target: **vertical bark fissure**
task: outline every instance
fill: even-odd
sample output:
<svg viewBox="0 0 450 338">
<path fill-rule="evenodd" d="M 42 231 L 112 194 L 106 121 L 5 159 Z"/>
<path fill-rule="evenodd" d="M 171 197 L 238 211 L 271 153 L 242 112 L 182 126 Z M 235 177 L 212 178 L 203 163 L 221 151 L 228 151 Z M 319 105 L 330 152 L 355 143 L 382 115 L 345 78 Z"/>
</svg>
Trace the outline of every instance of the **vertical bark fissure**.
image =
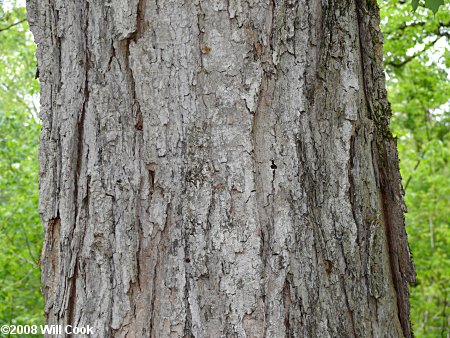
<svg viewBox="0 0 450 338">
<path fill-rule="evenodd" d="M 90 54 L 89 36 L 88 38 L 89 26 L 89 2 L 86 2 L 86 6 L 84 10 L 86 16 L 84 24 L 85 35 L 84 40 L 85 51 L 84 58 L 84 78 L 83 99 L 81 109 L 78 116 L 76 135 L 76 140 L 74 150 L 75 154 L 74 179 L 74 187 L 73 191 L 74 197 L 74 223 L 72 229 L 73 231 L 77 228 L 79 208 L 81 211 L 82 205 L 78 203 L 78 199 L 80 180 L 82 174 L 81 170 L 84 159 L 83 153 L 84 149 L 84 137 L 85 119 L 89 103 L 90 92 L 89 87 Z M 71 237 L 73 236 L 73 232 L 72 233 Z"/>
<path fill-rule="evenodd" d="M 80 212 L 86 208 L 86 198 L 90 187 L 86 185 L 86 195 L 79 199 L 79 194 L 84 174 L 82 171 L 82 167 L 86 159 L 84 152 L 84 138 L 85 120 L 89 104 L 90 94 L 89 85 L 90 55 L 90 48 L 88 32 L 89 32 L 89 21 L 90 17 L 89 4 L 87 1 L 83 13 L 85 15 L 84 28 L 84 44 L 85 52 L 83 61 L 84 65 L 84 86 L 82 94 L 83 98 L 81 109 L 77 118 L 77 122 L 75 134 L 76 136 L 76 142 L 74 142 L 75 161 L 73 178 L 74 178 L 73 192 L 74 206 L 73 224 L 70 228 L 71 230 L 70 239 L 73 245 L 73 250 L 71 247 L 71 260 L 74 261 L 72 270 L 69 270 L 69 275 L 65 276 L 67 285 L 65 290 L 66 294 L 66 309 L 61 309 L 62 315 L 66 320 L 66 324 L 75 325 L 77 306 L 77 286 L 79 274 L 79 254 L 82 241 L 81 237 L 74 236 L 76 229 L 83 226 L 80 216 Z M 80 232 L 85 232 L 85 229 L 80 229 Z"/>
<path fill-rule="evenodd" d="M 270 216 L 273 212 L 271 205 L 271 197 L 273 201 L 274 185 L 274 175 L 273 173 L 271 182 L 265 182 L 260 172 L 264 166 L 270 167 L 270 163 L 266 162 L 264 157 L 261 158 L 262 147 L 264 137 L 266 137 L 264 129 L 264 119 L 267 115 L 273 93 L 269 92 L 273 87 L 275 82 L 269 74 L 264 71 L 260 86 L 260 90 L 256 107 L 253 118 L 252 132 L 254 164 L 257 171 L 256 176 L 257 185 L 256 192 L 256 204 L 258 219 L 261 227 L 260 232 L 261 245 L 260 248 L 260 253 L 264 268 L 262 277 L 263 281 L 267 280 L 268 276 L 266 271 L 268 267 L 269 259 L 271 252 L 270 242 L 271 238 L 271 226 L 270 222 L 274 223 Z M 271 187 L 271 193 L 266 196 L 262 187 L 269 183 Z M 264 314 L 265 322 L 268 322 L 268 310 L 264 308 Z M 263 292 L 263 300 L 266 296 L 266 289 Z M 271 207 L 272 211 L 269 215 L 268 207 Z M 265 307 L 268 304 L 264 301 Z M 267 331 L 263 334 L 267 335 Z"/>
<path fill-rule="evenodd" d="M 355 338 L 360 336 L 357 333 L 355 324 L 354 313 L 351 307 L 349 302 L 349 298 L 347 292 L 344 278 L 340 275 L 340 281 L 341 287 L 343 291 L 344 296 L 347 309 L 348 321 L 351 325 L 350 330 L 350 337 Z"/>
<path fill-rule="evenodd" d="M 75 320 L 77 300 L 77 290 L 78 268 L 78 258 L 76 258 L 74 270 L 73 275 L 68 279 L 68 283 L 69 285 L 68 290 L 69 296 L 67 302 L 67 313 L 63 315 L 67 318 L 67 325 L 71 325 L 75 326 L 76 324 Z M 69 336 L 71 335 L 67 335 L 65 336 Z"/>
<path fill-rule="evenodd" d="M 156 252 L 156 256 L 155 258 L 151 286 L 152 290 L 151 303 L 150 302 L 151 312 L 150 310 L 151 317 L 147 319 L 150 321 L 149 328 L 149 333 L 151 336 L 155 335 L 154 331 L 155 327 L 154 323 L 156 311 L 155 310 L 156 306 L 157 294 L 156 290 L 158 283 L 157 284 L 158 278 L 157 280 L 158 274 L 158 270 L 160 262 L 159 258 L 161 254 L 159 250 L 161 242 L 163 241 L 162 237 L 161 235 L 160 241 L 157 245 L 158 249 Z"/>
<path fill-rule="evenodd" d="M 46 226 L 45 240 L 41 255 L 42 277 L 46 282 L 41 290 L 47 299 L 45 310 L 45 314 L 47 315 L 53 310 L 49 307 L 54 307 L 54 296 L 51 292 L 56 287 L 55 285 L 57 278 L 57 272 L 60 266 L 59 261 L 59 255 L 61 251 L 60 230 L 61 220 L 58 212 L 56 217 L 49 220 Z M 52 272 L 52 276 L 48 274 Z"/>
<path fill-rule="evenodd" d="M 183 332 L 184 330 L 184 337 L 189 338 L 194 337 L 192 333 L 192 316 L 190 308 L 189 294 L 190 284 L 190 278 L 188 274 L 186 272 L 186 283 L 184 293 L 184 298 L 186 313 L 186 318 L 184 327 Z M 186 265 L 188 265 L 190 261 L 189 258 L 186 258 Z M 188 270 L 186 267 L 186 271 Z"/>
<path fill-rule="evenodd" d="M 355 150 L 355 143 L 357 135 L 357 129 L 356 122 L 352 120 L 352 132 L 350 140 L 349 161 L 348 170 L 349 192 L 349 199 L 351 206 L 353 218 L 354 222 L 360 227 L 360 226 L 356 212 L 357 205 L 355 200 L 356 196 L 355 183 L 355 179 L 353 173 L 354 166 Z M 357 240 L 357 245 L 360 246 L 359 237 L 359 233 L 358 231 Z"/>
<path fill-rule="evenodd" d="M 284 288 L 283 286 L 284 316 L 284 324 L 286 329 L 285 333 L 285 337 L 288 338 L 294 337 L 291 331 L 290 314 L 290 307 L 292 302 L 290 292 L 291 285 L 287 275 L 285 279 Z"/>
<path fill-rule="evenodd" d="M 373 115 L 371 104 L 371 100 L 369 99 L 368 90 L 367 85 L 368 87 L 368 82 L 366 78 L 366 67 L 365 53 L 364 42 L 366 37 L 363 35 L 364 25 L 363 17 L 364 17 L 363 10 L 364 12 L 365 8 L 363 1 L 366 0 L 355 0 L 358 25 L 357 24 L 358 29 L 359 55 L 360 62 L 361 66 L 362 88 L 363 95 L 365 100 L 365 106 L 368 111 L 368 118 L 371 119 L 376 118 Z"/>
</svg>

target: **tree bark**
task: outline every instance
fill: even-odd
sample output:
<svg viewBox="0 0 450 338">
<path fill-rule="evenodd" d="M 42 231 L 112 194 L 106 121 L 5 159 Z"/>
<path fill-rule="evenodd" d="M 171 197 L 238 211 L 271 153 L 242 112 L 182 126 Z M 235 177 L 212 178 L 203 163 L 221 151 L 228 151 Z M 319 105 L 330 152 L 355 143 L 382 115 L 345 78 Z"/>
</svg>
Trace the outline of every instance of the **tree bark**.
<svg viewBox="0 0 450 338">
<path fill-rule="evenodd" d="M 27 0 L 28 18 L 38 47 L 37 56 L 41 82 L 40 210 L 45 232 L 42 260 L 42 278 L 48 324 L 92 325 L 98 337 L 411 337 L 407 283 L 415 277 L 404 228 L 403 197 L 395 140 L 389 132 L 390 109 L 385 90 L 378 8 L 374 0 L 318 1 L 294 0 L 93 0 L 87 1 Z"/>
</svg>

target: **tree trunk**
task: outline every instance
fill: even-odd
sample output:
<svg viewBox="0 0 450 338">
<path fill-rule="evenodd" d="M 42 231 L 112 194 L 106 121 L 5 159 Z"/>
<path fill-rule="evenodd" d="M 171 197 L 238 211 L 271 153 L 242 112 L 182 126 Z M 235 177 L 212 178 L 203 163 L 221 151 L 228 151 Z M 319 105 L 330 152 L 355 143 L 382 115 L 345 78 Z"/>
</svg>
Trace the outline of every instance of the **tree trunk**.
<svg viewBox="0 0 450 338">
<path fill-rule="evenodd" d="M 374 0 L 321 1 L 291 0 L 92 0 L 88 1 L 28 0 L 28 16 L 38 47 L 37 57 L 41 80 L 40 210 L 46 234 L 42 257 L 42 278 L 48 324 L 93 325 L 97 337 L 411 337 L 407 283 L 415 280 L 403 221 L 403 195 L 395 141 L 389 131 L 390 110 L 385 91 L 378 9 Z"/>
</svg>

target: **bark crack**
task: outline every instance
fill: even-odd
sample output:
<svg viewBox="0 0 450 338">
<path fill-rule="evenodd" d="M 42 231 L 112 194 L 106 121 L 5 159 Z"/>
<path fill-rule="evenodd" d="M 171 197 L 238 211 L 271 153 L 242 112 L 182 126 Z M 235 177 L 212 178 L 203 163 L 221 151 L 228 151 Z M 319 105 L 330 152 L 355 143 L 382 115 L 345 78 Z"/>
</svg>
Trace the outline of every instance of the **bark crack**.
<svg viewBox="0 0 450 338">
<path fill-rule="evenodd" d="M 349 299 L 347 293 L 344 276 L 340 275 L 340 281 L 341 287 L 344 293 L 344 296 L 347 309 L 348 316 L 348 320 L 351 326 L 351 337 L 355 338 L 358 337 L 356 330 L 354 318 L 353 311 L 350 306 Z"/>
<path fill-rule="evenodd" d="M 73 275 L 69 280 L 70 285 L 69 288 L 69 294 L 67 303 L 67 323 L 70 324 L 74 324 L 76 304 L 77 299 L 76 284 L 78 272 L 78 259 L 76 259 L 76 261 Z"/>
<path fill-rule="evenodd" d="M 360 238 L 359 231 L 360 227 L 356 213 L 357 206 L 355 201 L 356 197 L 355 180 L 353 174 L 354 165 L 355 151 L 355 143 L 356 139 L 357 131 L 356 121 L 352 121 L 352 133 L 350 138 L 349 159 L 348 171 L 349 193 L 349 197 L 353 219 L 356 225 L 358 230 L 357 232 L 356 243 L 359 248 L 360 244 Z"/>
<path fill-rule="evenodd" d="M 83 93 L 83 101 L 80 113 L 78 117 L 77 126 L 76 158 L 74 188 L 74 223 L 72 231 L 75 231 L 78 215 L 78 209 L 82 207 L 78 203 L 78 193 L 80 181 L 82 163 L 83 163 L 84 136 L 85 118 L 87 111 L 90 94 L 89 89 L 89 81 L 90 59 L 88 31 L 89 31 L 89 3 L 86 1 L 85 13 L 86 17 L 85 24 L 85 60 L 84 64 L 85 70 L 84 78 L 85 78 Z"/>
</svg>

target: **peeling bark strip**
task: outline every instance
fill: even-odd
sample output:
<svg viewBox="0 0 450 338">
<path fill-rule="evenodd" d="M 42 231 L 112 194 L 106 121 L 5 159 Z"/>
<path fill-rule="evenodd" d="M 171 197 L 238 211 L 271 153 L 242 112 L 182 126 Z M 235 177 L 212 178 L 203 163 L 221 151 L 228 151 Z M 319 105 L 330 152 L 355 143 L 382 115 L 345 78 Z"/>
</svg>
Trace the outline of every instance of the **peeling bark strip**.
<svg viewBox="0 0 450 338">
<path fill-rule="evenodd" d="M 390 110 L 385 91 L 378 9 L 372 0 L 318 1 L 294 0 L 131 0 L 91 1 L 27 0 L 28 16 L 38 47 L 37 54 L 41 83 L 40 211 L 46 234 L 42 258 L 42 278 L 48 324 L 92 325 L 98 337 L 411 337 L 407 283 L 415 280 L 404 227 L 402 190 L 395 142 L 389 131 Z"/>
</svg>

